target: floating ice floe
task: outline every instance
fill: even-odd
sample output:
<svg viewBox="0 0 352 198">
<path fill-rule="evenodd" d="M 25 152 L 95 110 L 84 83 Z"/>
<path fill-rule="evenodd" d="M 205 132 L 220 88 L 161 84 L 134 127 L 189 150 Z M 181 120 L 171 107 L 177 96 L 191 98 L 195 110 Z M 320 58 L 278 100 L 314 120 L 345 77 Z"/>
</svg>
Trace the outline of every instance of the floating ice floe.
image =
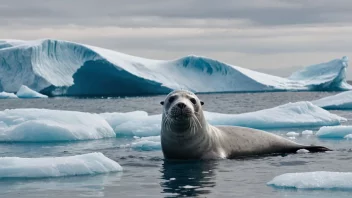
<svg viewBox="0 0 352 198">
<path fill-rule="evenodd" d="M 222 62 L 209 58 L 191 55 L 174 60 L 153 60 L 132 56 L 106 49 L 72 42 L 48 39 L 30 41 L 12 40 L 0 40 L 0 57 L 4 60 L 0 62 L 0 91 L 13 92 L 17 91 L 21 85 L 25 85 L 39 92 L 49 95 L 132 95 L 165 94 L 175 89 L 186 89 L 196 92 L 225 92 L 248 91 L 272 91 L 295 90 L 351 90 L 352 86 L 347 83 L 345 78 L 349 58 L 345 57 L 327 62 L 306 67 L 294 73 L 288 78 L 284 78 L 254 71 Z"/>
<path fill-rule="evenodd" d="M 325 109 L 352 109 L 352 91 L 348 91 L 334 95 L 326 97 L 313 101 L 312 102 L 312 103 Z"/>
<path fill-rule="evenodd" d="M 351 137 L 352 131 L 352 126 L 324 126 L 323 128 L 322 126 L 316 134 L 317 137 L 322 138 L 344 138 L 348 139 Z"/>
<path fill-rule="evenodd" d="M 299 102 L 295 103 L 290 103 L 269 109 L 262 110 L 254 112 L 239 114 L 225 114 L 209 112 L 204 112 L 208 122 L 214 125 L 227 125 L 240 126 L 261 129 L 287 128 L 294 127 L 306 127 L 330 125 L 339 125 L 341 121 L 346 121 L 346 119 L 331 113 L 309 102 Z M 160 135 L 161 125 L 161 114 L 144 117 L 136 118 L 116 126 L 115 131 L 118 135 L 139 136 L 139 137 Z"/>
<path fill-rule="evenodd" d="M 95 114 L 81 112 L 41 109 L 14 109 L 12 110 L 8 110 L 0 111 L 0 142 L 36 142 L 59 141 L 87 140 L 92 139 L 98 139 L 112 137 L 116 137 L 115 133 L 107 121 L 100 116 Z"/>
<path fill-rule="evenodd" d="M 0 99 L 5 99 L 14 98 L 18 98 L 14 93 L 0 92 Z"/>
<path fill-rule="evenodd" d="M 16 97 L 23 98 L 48 98 L 48 96 L 41 94 L 31 89 L 24 85 L 22 85 L 16 94 L 18 96 Z"/>
<path fill-rule="evenodd" d="M 144 111 L 132 111 L 134 112 L 121 113 L 117 112 L 109 113 L 104 113 L 98 114 L 101 116 L 108 122 L 113 129 L 117 128 L 115 127 L 123 123 L 127 122 L 131 120 L 144 118 L 148 117 L 148 113 Z"/>
<path fill-rule="evenodd" d="M 314 190 L 324 189 L 341 190 L 352 190 L 352 172 L 334 172 L 318 171 L 316 172 L 290 173 L 287 173 L 276 177 L 266 184 L 276 187 L 283 188 L 311 189 Z"/>
<path fill-rule="evenodd" d="M 15 109 L 0 111 L 0 142 L 36 142 L 86 140 L 106 138 L 120 136 L 136 136 L 143 137 L 160 135 L 161 123 L 161 114 L 148 116 L 147 112 L 139 111 L 124 113 L 112 113 L 94 114 L 81 112 L 39 109 Z M 240 114 L 225 114 L 205 112 L 205 116 L 210 123 L 214 125 L 226 125 L 241 126 L 262 129 L 270 129 L 288 127 L 300 127 L 328 125 L 337 125 L 345 119 L 320 108 L 308 102 L 297 102 L 255 112 Z M 136 145 L 142 145 L 146 142 L 136 142 Z M 150 142 L 146 143 L 154 144 Z M 155 147 L 159 146 L 155 144 Z"/>
<path fill-rule="evenodd" d="M 55 177 L 70 176 L 99 174 L 113 172 L 122 171 L 122 167 L 116 162 L 108 158 L 101 153 L 90 153 L 88 154 L 78 155 L 74 156 L 62 157 L 54 157 L 32 158 L 8 157 L 0 157 L 0 178 L 34 178 Z"/>
</svg>

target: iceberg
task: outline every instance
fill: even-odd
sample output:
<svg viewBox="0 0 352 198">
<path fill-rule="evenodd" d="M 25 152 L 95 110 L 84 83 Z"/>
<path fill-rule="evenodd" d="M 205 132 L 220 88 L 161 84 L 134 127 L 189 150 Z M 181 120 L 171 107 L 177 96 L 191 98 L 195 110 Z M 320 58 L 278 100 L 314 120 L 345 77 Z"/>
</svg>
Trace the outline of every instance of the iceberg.
<svg viewBox="0 0 352 198">
<path fill-rule="evenodd" d="M 204 112 L 208 122 L 214 125 L 229 125 L 247 127 L 259 129 L 291 128 L 298 127 L 313 127 L 331 125 L 339 125 L 342 121 L 346 121 L 346 119 L 331 113 L 309 102 L 297 102 L 295 103 L 289 103 L 276 107 L 259 111 L 240 114 L 226 114 L 210 112 Z M 141 137 L 150 136 L 155 136 L 160 135 L 161 125 L 161 114 L 149 116 L 137 117 L 114 127 L 117 135 L 128 136 L 137 136 Z"/>
<path fill-rule="evenodd" d="M 308 66 L 299 71 L 293 73 L 288 79 L 295 81 L 298 81 L 304 84 L 304 86 L 308 88 L 308 90 L 321 91 L 329 91 L 346 90 L 350 90 L 352 87 L 351 85 L 347 83 L 346 76 L 346 69 L 348 65 L 348 58 L 345 56 L 340 59 L 336 59 L 329 62 Z"/>
<path fill-rule="evenodd" d="M 0 91 L 15 92 L 23 85 L 43 94 L 50 95 L 128 95 L 134 96 L 139 95 L 165 94 L 175 89 L 186 89 L 195 92 L 237 92 L 301 90 L 351 90 L 352 86 L 347 83 L 345 78 L 348 59 L 345 57 L 328 62 L 307 67 L 288 78 L 284 78 L 258 72 L 225 63 L 205 57 L 191 55 L 174 60 L 154 60 L 137 57 L 102 48 L 60 40 L 45 39 L 43 40 L 24 41 L 18 40 L 0 40 Z"/>
<path fill-rule="evenodd" d="M 313 172 L 291 173 L 287 173 L 276 177 L 266 184 L 274 187 L 285 188 L 307 189 L 318 190 L 323 190 L 327 189 L 336 190 L 352 190 L 352 172 L 336 172 L 316 171 L 318 172 Z"/>
<path fill-rule="evenodd" d="M 14 98 L 18 98 L 14 93 L 0 92 L 0 99 L 5 99 Z"/>
<path fill-rule="evenodd" d="M 312 102 L 312 103 L 325 109 L 337 109 L 341 110 L 346 109 L 352 109 L 352 91 L 347 91 L 338 94 L 326 97 L 313 101 Z"/>
<path fill-rule="evenodd" d="M 24 85 L 22 85 L 16 94 L 19 98 L 48 98 L 48 96 L 41 94 L 33 90 L 32 90 L 26 86 Z"/>
<path fill-rule="evenodd" d="M 116 137 L 115 133 L 111 127 L 104 118 L 96 114 L 80 112 L 55 110 L 41 109 L 14 109 L 8 110 L 0 111 L 0 142 L 39 142 L 62 141 L 86 140 Z"/>
<path fill-rule="evenodd" d="M 101 174 L 105 173 L 122 171 L 122 167 L 116 162 L 108 158 L 101 153 L 89 153 L 87 154 L 63 157 L 54 157 L 32 158 L 8 157 L 0 157 L 0 178 L 34 178 L 57 177 L 69 176 Z"/>
<path fill-rule="evenodd" d="M 317 137 L 322 138 L 343 138 L 350 139 L 352 132 L 352 126 L 324 126 L 323 128 L 322 126 L 316 134 Z"/>
</svg>

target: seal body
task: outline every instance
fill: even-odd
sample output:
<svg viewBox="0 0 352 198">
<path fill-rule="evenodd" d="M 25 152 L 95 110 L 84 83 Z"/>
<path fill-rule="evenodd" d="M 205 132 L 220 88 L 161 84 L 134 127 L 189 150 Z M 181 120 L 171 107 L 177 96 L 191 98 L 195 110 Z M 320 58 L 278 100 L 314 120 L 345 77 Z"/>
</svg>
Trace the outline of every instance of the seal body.
<svg viewBox="0 0 352 198">
<path fill-rule="evenodd" d="M 308 146 L 302 145 L 273 134 L 263 131 L 244 127 L 226 126 L 212 126 L 205 119 L 202 108 L 203 102 L 199 100 L 197 96 L 191 92 L 180 90 L 171 92 L 161 104 L 164 106 L 162 115 L 161 134 L 161 140 L 162 150 L 165 158 L 170 159 L 206 159 L 229 158 L 234 158 L 272 154 L 287 153 L 293 153 L 300 149 L 306 149 L 312 152 L 318 152 L 327 151 L 330 149 L 319 146 Z"/>
</svg>

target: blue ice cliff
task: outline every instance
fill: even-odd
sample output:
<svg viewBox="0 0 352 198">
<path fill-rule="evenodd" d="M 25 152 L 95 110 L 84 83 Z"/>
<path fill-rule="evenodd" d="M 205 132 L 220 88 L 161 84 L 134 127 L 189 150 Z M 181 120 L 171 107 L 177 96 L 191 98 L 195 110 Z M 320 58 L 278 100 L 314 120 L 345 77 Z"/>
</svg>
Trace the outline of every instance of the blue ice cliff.
<svg viewBox="0 0 352 198">
<path fill-rule="evenodd" d="M 320 64 L 309 66 L 293 74 L 288 78 L 278 77 L 223 63 L 209 58 L 194 56 L 188 56 L 178 59 L 169 61 L 159 60 L 153 60 L 131 56 L 114 51 L 92 46 L 57 40 L 46 39 L 46 40 L 23 41 L 17 40 L 0 40 L 0 91 L 15 92 L 23 85 L 46 95 L 138 95 L 161 94 L 167 93 L 174 89 L 186 89 L 196 92 L 227 92 L 262 91 L 309 90 L 350 90 L 352 86 L 347 83 L 345 78 L 348 61 L 347 57 Z"/>
</svg>

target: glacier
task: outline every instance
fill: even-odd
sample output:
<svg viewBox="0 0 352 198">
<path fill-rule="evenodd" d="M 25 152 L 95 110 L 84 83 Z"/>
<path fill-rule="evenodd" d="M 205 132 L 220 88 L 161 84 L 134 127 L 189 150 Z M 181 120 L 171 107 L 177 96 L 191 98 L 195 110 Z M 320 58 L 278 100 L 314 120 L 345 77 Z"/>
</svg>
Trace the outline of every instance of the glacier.
<svg viewBox="0 0 352 198">
<path fill-rule="evenodd" d="M 23 98 L 48 98 L 48 96 L 41 94 L 33 90 L 32 90 L 26 86 L 24 85 L 22 85 L 19 90 L 18 90 L 16 94 L 18 96 L 16 97 Z"/>
<path fill-rule="evenodd" d="M 276 177 L 271 180 L 266 184 L 274 187 L 285 188 L 310 189 L 313 190 L 324 190 L 328 189 L 333 190 L 352 190 L 352 172 L 336 172 L 318 171 L 315 172 L 290 173 L 283 174 Z"/>
<path fill-rule="evenodd" d="M 313 127 L 331 125 L 338 125 L 346 119 L 331 113 L 309 102 L 298 102 L 294 103 L 290 103 L 268 109 L 253 112 L 238 114 L 226 114 L 210 112 L 204 112 L 206 118 L 209 123 L 215 125 L 229 125 L 247 127 L 261 129 L 289 128 L 298 127 Z M 160 135 L 161 125 L 161 114 L 148 116 L 137 117 L 121 124 L 116 126 L 115 131 L 118 136 L 137 136 L 141 137 L 150 136 L 155 136 Z"/>
<path fill-rule="evenodd" d="M 19 98 L 15 95 L 17 94 L 12 93 L 2 92 L 0 92 L 0 99 L 4 99 L 15 98 Z"/>
<path fill-rule="evenodd" d="M 345 78 L 348 65 L 347 57 L 333 60 L 329 62 L 306 67 L 302 70 L 294 73 L 288 79 L 258 72 L 225 63 L 205 57 L 191 55 L 174 60 L 154 60 L 137 57 L 102 48 L 72 42 L 50 39 L 26 41 L 9 40 L 0 40 L 0 91 L 15 92 L 23 85 L 43 94 L 51 96 L 64 95 L 70 96 L 81 95 L 138 95 L 165 94 L 175 89 L 186 89 L 195 92 L 248 92 L 300 90 L 351 90 L 352 86 L 347 83 Z"/>
<path fill-rule="evenodd" d="M 96 114 L 80 112 L 43 109 L 11 109 L 9 110 L 0 111 L 0 142 L 43 142 L 64 141 L 87 140 L 107 138 L 116 137 L 115 132 L 104 118 Z"/>
<path fill-rule="evenodd" d="M 352 91 L 347 91 L 338 94 L 326 97 L 313 101 L 312 102 L 312 103 L 325 109 L 336 109 L 340 110 L 347 109 L 352 109 Z"/>
<path fill-rule="evenodd" d="M 105 173 L 122 171 L 122 167 L 116 162 L 108 158 L 101 153 L 90 153 L 86 154 L 72 156 L 58 157 L 29 158 L 11 157 L 0 157 L 0 178 L 34 178 L 57 177 L 69 176 L 101 174 Z"/>
<path fill-rule="evenodd" d="M 345 126 L 325 126 L 320 128 L 316 134 L 317 137 L 322 138 L 337 138 L 337 139 L 341 138 L 350 139 L 350 138 L 352 134 L 352 126 L 347 126 L 343 125 Z"/>
</svg>

